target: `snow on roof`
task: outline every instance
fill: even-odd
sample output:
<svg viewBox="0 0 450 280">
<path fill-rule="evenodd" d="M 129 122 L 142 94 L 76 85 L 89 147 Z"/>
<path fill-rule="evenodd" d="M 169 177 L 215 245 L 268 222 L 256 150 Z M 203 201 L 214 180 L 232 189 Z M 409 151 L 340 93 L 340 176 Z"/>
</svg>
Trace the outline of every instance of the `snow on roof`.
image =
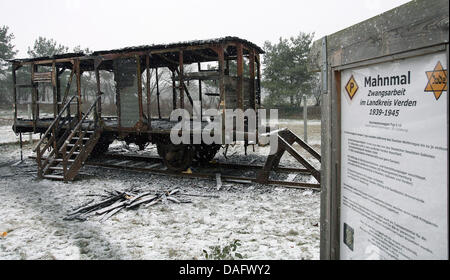
<svg viewBox="0 0 450 280">
<path fill-rule="evenodd" d="M 244 39 L 238 37 L 228 36 L 219 38 L 204 40 L 198 40 L 188 41 L 166 44 L 159 44 L 136 46 L 126 47 L 118 49 L 96 51 L 91 54 L 87 54 L 82 52 L 74 53 L 59 54 L 51 56 L 34 58 L 17 59 L 9 60 L 9 62 L 25 62 L 45 60 L 87 56 L 96 56 L 105 54 L 116 53 L 121 53 L 135 51 L 140 51 L 161 50 L 175 48 L 180 47 L 197 46 L 209 44 L 218 44 L 230 42 L 239 42 L 252 48 L 256 50 L 258 53 L 263 54 L 264 52 L 260 47 L 253 43 Z"/>
</svg>

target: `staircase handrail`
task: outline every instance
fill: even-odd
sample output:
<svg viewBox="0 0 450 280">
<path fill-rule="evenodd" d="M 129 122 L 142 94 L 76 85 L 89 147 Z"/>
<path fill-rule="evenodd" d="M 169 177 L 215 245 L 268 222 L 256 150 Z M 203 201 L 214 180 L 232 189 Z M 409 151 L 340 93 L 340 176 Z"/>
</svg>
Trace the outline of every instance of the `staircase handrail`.
<svg viewBox="0 0 450 280">
<path fill-rule="evenodd" d="M 37 144 L 33 150 L 33 152 L 37 152 L 36 151 L 40 146 L 43 142 L 46 137 L 47 139 L 47 137 L 59 120 L 63 114 L 65 112 L 72 102 L 74 98 L 78 98 L 78 96 L 72 96 L 70 100 L 65 104 L 63 108 L 58 115 L 51 124 L 46 131 Z"/>
<path fill-rule="evenodd" d="M 97 105 L 98 100 L 102 97 L 100 96 L 98 96 L 92 104 L 86 113 L 83 117 L 78 123 L 72 131 L 70 135 L 68 136 L 66 141 L 59 150 L 59 152 L 61 152 L 66 148 L 70 141 L 73 137 L 82 124 L 90 114 L 92 111 Z M 93 120 L 96 122 L 99 120 Z"/>
</svg>

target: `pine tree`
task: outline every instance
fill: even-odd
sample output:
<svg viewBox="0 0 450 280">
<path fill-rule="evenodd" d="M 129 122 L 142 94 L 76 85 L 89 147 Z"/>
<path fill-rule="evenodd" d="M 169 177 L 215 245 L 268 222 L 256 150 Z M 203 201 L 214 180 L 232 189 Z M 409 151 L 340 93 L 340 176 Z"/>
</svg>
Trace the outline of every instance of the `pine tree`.
<svg viewBox="0 0 450 280">
<path fill-rule="evenodd" d="M 9 93 L 11 89 L 12 85 L 11 76 L 11 64 L 6 60 L 13 59 L 17 52 L 13 44 L 14 36 L 12 33 L 9 33 L 9 28 L 6 26 L 2 26 L 0 29 L 0 103 L 11 103 L 12 98 Z"/>
<path fill-rule="evenodd" d="M 39 38 L 35 40 L 33 48 L 28 47 L 28 51 L 27 52 L 29 56 L 33 58 L 40 57 L 50 57 L 54 55 L 66 53 L 68 52 L 69 48 L 63 45 L 59 44 L 54 40 L 52 39 L 48 39 L 44 37 L 39 37 Z"/>
<path fill-rule="evenodd" d="M 311 43 L 314 35 L 313 33 L 307 34 L 302 32 L 296 37 L 291 37 L 287 39 L 280 38 L 278 44 L 273 44 L 267 41 L 264 45 L 265 54 L 263 64 L 264 64 L 263 87 L 268 91 L 269 95 L 265 101 L 269 105 L 280 105 L 288 103 L 291 107 L 300 107 L 301 101 L 304 94 L 311 94 L 312 75 L 307 68 L 307 57 L 309 53 Z"/>
</svg>

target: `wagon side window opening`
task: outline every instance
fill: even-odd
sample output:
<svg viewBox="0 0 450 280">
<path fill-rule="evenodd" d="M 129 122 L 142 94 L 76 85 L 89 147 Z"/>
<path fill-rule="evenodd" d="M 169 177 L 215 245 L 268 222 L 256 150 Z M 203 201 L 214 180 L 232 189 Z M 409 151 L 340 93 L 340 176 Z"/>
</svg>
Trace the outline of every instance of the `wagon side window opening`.
<svg viewBox="0 0 450 280">
<path fill-rule="evenodd" d="M 148 112 L 148 108 L 146 109 L 147 115 L 151 115 L 151 119 L 169 119 L 172 111 L 173 103 L 172 75 L 171 70 L 167 67 L 151 67 L 149 73 L 150 71 L 150 113 Z M 143 91 L 143 102 L 147 107 L 146 79 L 146 73 L 144 73 L 142 79 L 144 84 Z"/>
<path fill-rule="evenodd" d="M 59 97 L 57 97 L 58 103 L 57 105 L 59 109 L 58 110 L 62 109 L 67 102 L 69 102 L 73 96 L 77 96 L 77 91 L 76 74 L 72 67 L 70 68 L 64 68 L 59 71 L 59 78 L 57 86 L 59 87 L 58 91 L 59 93 Z M 70 111 L 73 116 L 77 111 L 77 101 L 73 100 L 70 105 Z"/>
<path fill-rule="evenodd" d="M 156 69 L 152 73 L 152 97 L 151 106 L 153 115 L 160 112 L 163 118 L 169 118 L 171 113 L 175 109 L 184 108 L 193 116 L 193 106 L 196 101 L 202 103 L 201 84 L 201 77 L 199 77 L 199 63 L 195 56 L 194 52 L 190 51 L 181 51 L 153 54 L 151 59 L 152 63 L 163 66 L 157 68 L 158 79 L 156 82 Z M 200 115 L 202 111 L 198 110 L 197 114 Z M 159 112 L 158 110 L 158 97 L 159 95 Z"/>
<path fill-rule="evenodd" d="M 183 108 L 187 110 L 192 116 L 193 102 L 199 98 L 195 93 L 197 90 L 197 86 L 190 77 L 190 73 L 192 73 L 194 68 L 192 64 L 189 60 L 189 54 L 181 50 L 180 51 L 163 53 L 155 55 L 156 58 L 160 60 L 161 63 L 165 64 L 170 72 L 170 76 L 169 81 L 171 93 L 171 98 L 172 104 L 167 107 L 169 110 L 169 117 L 172 110 Z M 164 83 L 168 80 L 162 79 Z"/>
<path fill-rule="evenodd" d="M 254 108 L 254 104 L 253 104 L 255 96 L 254 94 L 255 86 L 255 60 L 253 56 L 253 59 L 250 50 L 244 50 L 244 54 L 243 61 L 244 65 L 243 70 L 243 96 L 244 110 Z"/>
<path fill-rule="evenodd" d="M 16 70 L 16 97 L 15 95 L 16 100 L 16 104 L 17 116 L 18 119 L 25 119 L 29 120 L 33 119 L 32 116 L 33 93 L 31 83 L 31 65 L 24 65 Z"/>
<path fill-rule="evenodd" d="M 145 57 L 141 67 L 142 71 L 142 97 L 144 121 L 148 118 L 155 119 L 168 119 L 170 115 L 172 103 L 172 90 L 171 71 L 166 67 L 154 67 L 150 64 L 147 72 L 147 64 L 146 66 Z M 148 73 L 149 79 L 147 78 L 147 74 Z M 149 96 L 151 100 L 148 100 Z"/>
<path fill-rule="evenodd" d="M 114 80 L 114 72 L 106 70 L 99 70 L 100 84 L 100 90 L 102 94 L 101 99 L 101 109 L 103 118 L 114 118 L 118 116 L 116 104 L 116 86 Z"/>
<path fill-rule="evenodd" d="M 91 71 L 83 71 L 80 78 L 81 82 L 81 104 L 82 112 L 87 112 L 91 106 L 93 102 L 95 102 L 97 95 L 97 88 L 96 81 L 95 72 Z M 76 86 L 74 86 L 72 91 L 76 91 Z M 90 118 L 93 118 L 93 115 L 91 115 Z M 75 112 L 77 111 L 73 111 L 71 112 Z"/>
<path fill-rule="evenodd" d="M 180 78 L 181 70 L 179 66 L 172 78 L 173 82 L 172 87 L 176 90 L 174 90 L 177 101 L 177 108 L 183 108 L 188 111 L 191 117 L 193 117 L 194 111 L 194 106 L 195 102 L 199 102 L 199 104 L 202 104 L 202 100 L 200 92 L 200 85 L 201 83 L 198 76 L 199 73 L 198 68 L 198 63 L 192 63 L 188 64 L 183 64 L 183 73 L 182 78 Z M 196 109 L 196 115 L 199 116 L 201 115 L 201 107 Z M 181 93 L 183 93 L 183 97 L 181 97 Z M 183 102 L 183 104 L 180 103 Z"/>
<path fill-rule="evenodd" d="M 148 99 L 147 92 L 147 72 L 145 60 L 145 56 L 141 62 L 141 82 L 142 94 L 143 114 L 143 120 L 146 124 L 149 117 L 152 118 L 151 113 L 152 113 L 151 109 L 146 105 L 148 104 L 147 99 Z M 151 90 L 152 86 L 151 82 L 152 74 L 152 69 L 149 69 L 150 75 L 149 74 L 150 80 L 150 101 L 151 99 Z"/>
<path fill-rule="evenodd" d="M 248 109 L 254 108 L 253 103 L 254 97 L 252 85 L 251 64 L 251 57 L 250 59 L 251 50 L 239 42 L 235 45 L 228 46 L 227 51 L 228 57 L 225 56 L 226 61 L 225 66 L 225 93 L 226 107 L 233 110 L 240 109 L 245 112 Z M 247 117 L 244 117 L 244 127 L 248 127 L 248 121 Z M 236 129 L 239 121 L 234 116 L 234 125 Z"/>
<path fill-rule="evenodd" d="M 58 79 L 59 69 L 55 63 L 54 67 L 46 65 L 30 64 L 23 64 L 15 71 L 16 81 L 15 79 L 16 93 L 16 102 L 17 118 L 37 121 L 41 119 L 52 118 L 58 114 L 58 106 L 57 102 L 60 102 L 58 90 L 61 87 Z"/>
<path fill-rule="evenodd" d="M 52 68 L 48 66 L 43 66 L 35 65 L 34 67 L 35 69 L 32 76 L 33 81 L 36 92 L 36 101 L 38 110 L 36 112 L 37 119 L 45 119 L 54 117 L 54 100 L 52 82 Z"/>
<path fill-rule="evenodd" d="M 201 105 L 201 101 L 199 91 L 199 80 L 195 77 L 198 72 L 198 66 L 196 62 L 191 64 L 185 64 L 183 67 L 183 71 L 184 81 L 183 81 L 184 107 L 193 117 L 193 106 L 194 102 L 199 102 Z M 198 108 L 196 114 L 198 116 L 202 115 L 201 114 L 200 108 Z M 180 88 L 177 89 L 180 95 Z M 191 103 L 192 100 L 192 105 Z"/>
<path fill-rule="evenodd" d="M 198 68 L 199 76 L 201 76 L 201 81 L 202 111 L 210 109 L 218 109 L 220 104 L 219 76 L 219 65 L 218 61 L 211 61 L 209 62 L 199 63 Z"/>
<path fill-rule="evenodd" d="M 225 94 L 226 108 L 231 109 L 241 108 L 244 112 L 246 109 L 255 108 L 256 69 L 255 71 L 256 64 L 253 50 L 248 48 L 240 43 L 228 46 L 225 50 L 224 77 L 225 89 Z M 241 86 L 241 81 L 242 83 L 242 89 Z"/>
<path fill-rule="evenodd" d="M 34 86 L 36 87 L 37 91 L 36 102 L 39 108 L 38 113 L 38 119 L 42 119 L 51 118 L 54 116 L 54 109 L 53 105 L 54 101 L 53 96 L 53 90 L 51 80 L 51 74 L 52 68 L 47 66 L 35 66 L 35 69 L 33 77 Z"/>
</svg>

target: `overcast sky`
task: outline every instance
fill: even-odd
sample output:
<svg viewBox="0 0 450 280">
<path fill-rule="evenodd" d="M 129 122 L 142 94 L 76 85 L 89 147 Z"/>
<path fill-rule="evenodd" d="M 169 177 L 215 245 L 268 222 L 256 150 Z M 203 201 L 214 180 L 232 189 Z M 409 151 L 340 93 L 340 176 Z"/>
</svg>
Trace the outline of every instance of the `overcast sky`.
<svg viewBox="0 0 450 280">
<path fill-rule="evenodd" d="M 0 0 L 0 25 L 7 25 L 15 36 L 15 44 L 19 52 L 18 57 L 27 57 L 27 47 L 32 46 L 35 39 L 39 36 L 51 38 L 71 48 L 78 45 L 84 48 L 88 47 L 92 50 L 104 50 L 137 45 L 168 43 L 199 39 L 206 39 L 227 36 L 237 36 L 255 43 L 261 47 L 266 40 L 276 42 L 280 36 L 285 37 L 295 36 L 299 32 L 315 32 L 317 39 L 347 27 L 408 2 L 408 0 L 298 0 L 294 1 L 276 0 L 260 0 L 256 1 L 242 0 L 205 1 L 195 0 L 178 1 L 174 0 L 145 1 L 133 0 L 41 0 L 37 1 L 27 0 Z"/>
</svg>

